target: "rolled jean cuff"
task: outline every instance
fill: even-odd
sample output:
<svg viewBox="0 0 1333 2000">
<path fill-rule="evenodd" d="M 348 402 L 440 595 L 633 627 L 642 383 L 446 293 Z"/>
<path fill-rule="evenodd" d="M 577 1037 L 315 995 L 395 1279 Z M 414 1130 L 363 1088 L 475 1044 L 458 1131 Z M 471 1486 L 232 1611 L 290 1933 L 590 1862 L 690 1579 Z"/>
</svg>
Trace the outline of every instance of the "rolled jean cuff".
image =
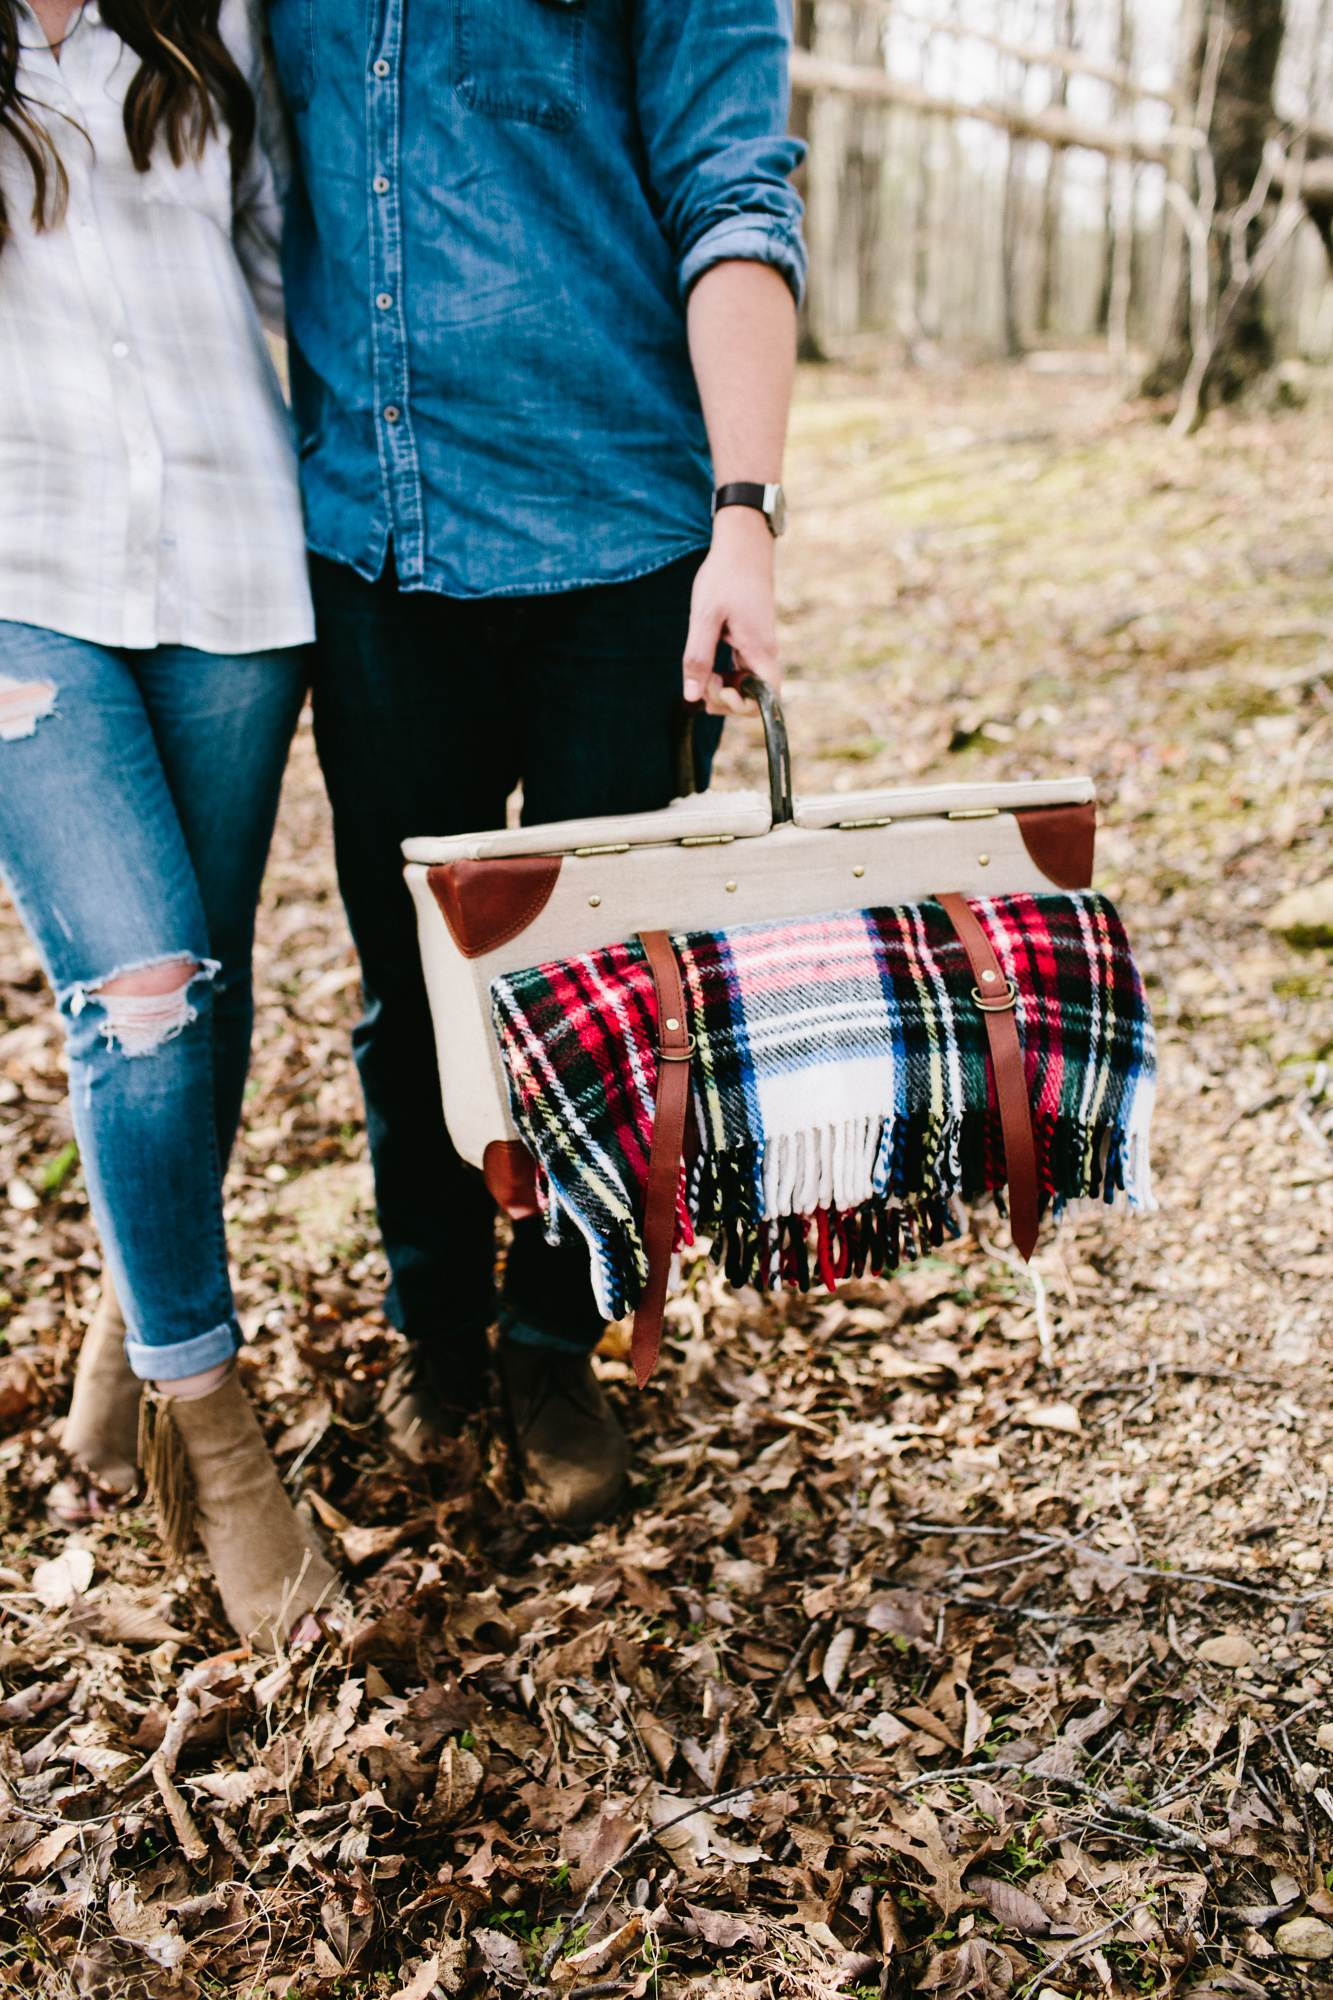
<svg viewBox="0 0 1333 2000">
<path fill-rule="evenodd" d="M 198 1374 L 231 1359 L 241 1346 L 241 1335 L 236 1321 L 232 1319 L 207 1332 L 187 1341 L 152 1346 L 127 1337 L 125 1344 L 127 1358 L 133 1374 L 142 1380 L 172 1381 Z"/>
</svg>

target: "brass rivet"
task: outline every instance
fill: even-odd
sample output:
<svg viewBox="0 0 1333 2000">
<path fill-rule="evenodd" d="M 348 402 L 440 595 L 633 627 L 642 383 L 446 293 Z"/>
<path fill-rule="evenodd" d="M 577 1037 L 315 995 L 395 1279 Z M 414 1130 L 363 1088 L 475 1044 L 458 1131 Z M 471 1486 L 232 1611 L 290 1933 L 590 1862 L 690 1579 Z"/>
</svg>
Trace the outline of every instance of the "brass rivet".
<svg viewBox="0 0 1333 2000">
<path fill-rule="evenodd" d="M 733 880 L 725 883 L 725 888 L 728 893 L 736 892 L 737 888 L 737 882 Z"/>
<path fill-rule="evenodd" d="M 863 865 L 856 865 L 852 870 L 854 877 L 859 878 L 863 876 L 865 871 Z"/>
<path fill-rule="evenodd" d="M 665 1028 L 669 1031 L 676 1031 L 679 1027 L 679 1021 L 673 1017 L 667 1017 L 665 1021 Z"/>
<path fill-rule="evenodd" d="M 590 906 L 595 908 L 600 905 L 601 899 L 600 895 L 593 894 L 588 900 Z"/>
<path fill-rule="evenodd" d="M 984 970 L 981 974 L 981 978 L 983 982 L 994 982 L 998 975 L 992 970 Z"/>
<path fill-rule="evenodd" d="M 991 857 L 988 853 L 983 853 L 978 856 L 978 864 L 983 867 L 989 865 Z"/>
</svg>

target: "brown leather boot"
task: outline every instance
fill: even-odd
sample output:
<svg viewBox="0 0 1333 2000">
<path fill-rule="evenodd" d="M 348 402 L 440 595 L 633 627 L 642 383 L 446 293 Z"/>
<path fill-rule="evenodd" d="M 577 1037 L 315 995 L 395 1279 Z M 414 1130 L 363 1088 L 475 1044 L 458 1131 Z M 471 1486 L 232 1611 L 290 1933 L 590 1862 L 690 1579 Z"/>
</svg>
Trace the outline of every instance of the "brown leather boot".
<svg viewBox="0 0 1333 2000">
<path fill-rule="evenodd" d="M 103 1270 L 102 1295 L 79 1351 L 70 1408 L 63 1430 L 63 1449 L 99 1486 L 116 1495 L 128 1495 L 138 1482 L 137 1444 L 142 1383 L 132 1372 L 124 1351 L 125 1324 L 109 1274 Z"/>
<path fill-rule="evenodd" d="M 380 1398 L 379 1412 L 389 1443 L 413 1463 L 420 1463 L 431 1449 L 460 1436 L 465 1425 L 489 1401 L 491 1356 L 484 1331 L 479 1329 L 428 1354 L 415 1344 L 410 1346 L 390 1372 Z"/>
<path fill-rule="evenodd" d="M 173 1554 L 184 1556 L 197 1533 L 211 1562 L 227 1616 L 239 1636 L 263 1651 L 278 1649 L 305 1611 L 332 1605 L 341 1590 L 339 1577 L 309 1541 L 281 1483 L 234 1365 L 217 1388 L 198 1398 L 170 1398 L 151 1388 L 145 1392 L 140 1457 L 163 1537 Z"/>
<path fill-rule="evenodd" d="M 506 1403 L 518 1446 L 525 1489 L 554 1523 L 576 1525 L 594 1521 L 610 1511 L 622 1492 L 630 1460 L 629 1444 L 594 1374 L 590 1355 L 579 1356 L 502 1339 L 496 1354 Z"/>
</svg>

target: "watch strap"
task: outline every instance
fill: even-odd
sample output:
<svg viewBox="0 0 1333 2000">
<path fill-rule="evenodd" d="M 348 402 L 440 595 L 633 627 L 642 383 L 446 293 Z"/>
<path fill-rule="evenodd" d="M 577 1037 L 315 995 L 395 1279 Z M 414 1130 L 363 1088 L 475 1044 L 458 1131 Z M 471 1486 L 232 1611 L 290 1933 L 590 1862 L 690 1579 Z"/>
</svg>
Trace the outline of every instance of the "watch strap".
<svg viewBox="0 0 1333 2000">
<path fill-rule="evenodd" d="M 768 501 L 770 488 L 761 483 L 749 482 L 731 482 L 716 489 L 713 504 L 714 513 L 727 506 L 745 506 L 766 514 L 770 511 Z"/>
</svg>

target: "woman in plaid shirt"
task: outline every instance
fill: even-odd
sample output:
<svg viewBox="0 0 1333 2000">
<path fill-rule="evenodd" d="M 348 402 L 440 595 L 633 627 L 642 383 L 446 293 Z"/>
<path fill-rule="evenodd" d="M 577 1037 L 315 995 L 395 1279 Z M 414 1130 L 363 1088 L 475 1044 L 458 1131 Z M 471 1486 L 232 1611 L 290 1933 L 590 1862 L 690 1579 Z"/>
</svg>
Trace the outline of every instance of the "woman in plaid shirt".
<svg viewBox="0 0 1333 2000">
<path fill-rule="evenodd" d="M 102 1300 L 81 1350 L 65 1448 L 103 1489 L 125 1494 L 136 1482 L 136 1435 L 167 1543 L 181 1554 L 199 1532 L 236 1630 L 270 1644 L 337 1587 L 288 1503 L 234 1369 L 239 1334 L 228 1276 L 220 1183 L 243 1097 L 252 1019 L 250 959 L 254 914 L 291 733 L 303 700 L 312 627 L 294 449 L 262 323 L 280 329 L 281 126 L 265 80 L 258 0 L 0 0 L 0 666 L 0 869 L 55 992 L 66 1035 L 72 1117 L 106 1260 Z"/>
</svg>

